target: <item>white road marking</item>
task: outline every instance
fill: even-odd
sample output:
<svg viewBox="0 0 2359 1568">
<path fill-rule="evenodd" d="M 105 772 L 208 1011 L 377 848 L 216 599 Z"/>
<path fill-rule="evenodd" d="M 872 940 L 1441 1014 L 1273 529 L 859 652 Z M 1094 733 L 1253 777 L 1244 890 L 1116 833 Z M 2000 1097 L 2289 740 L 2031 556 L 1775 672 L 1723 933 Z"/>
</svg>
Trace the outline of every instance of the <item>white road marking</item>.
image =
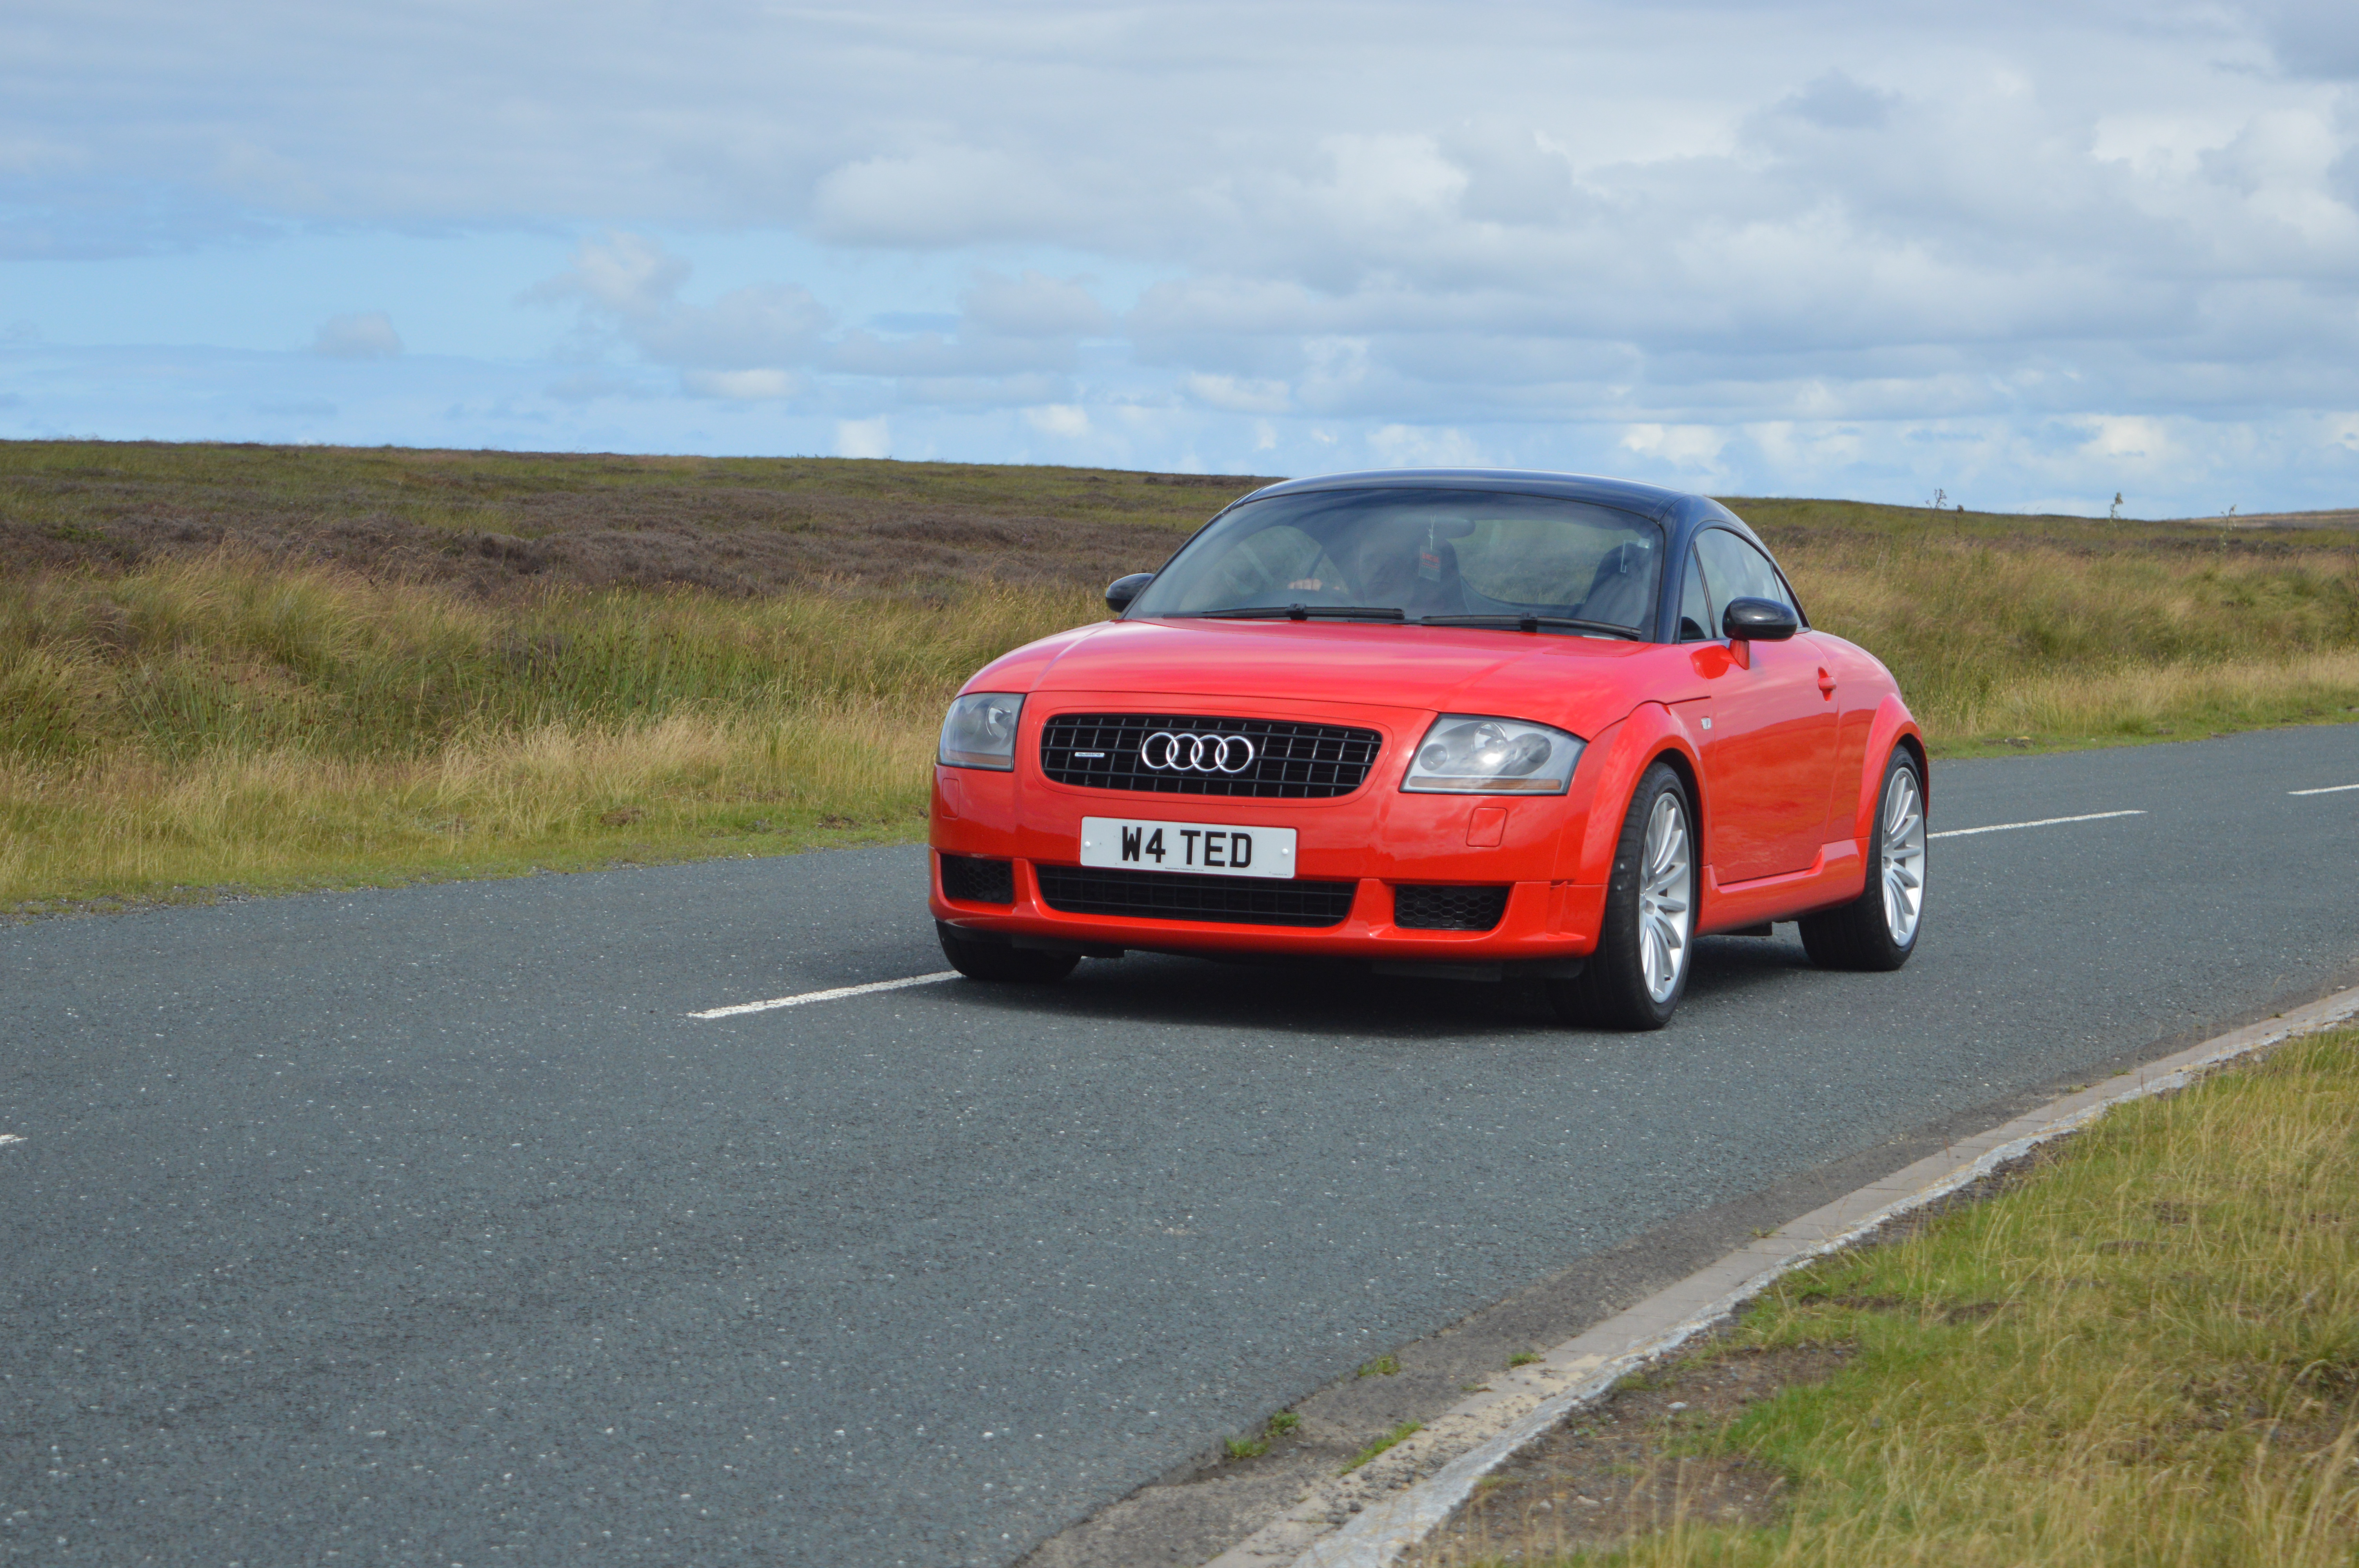
<svg viewBox="0 0 2359 1568">
<path fill-rule="evenodd" d="M 1957 829 L 1930 834 L 1929 838 L 1937 839 L 2063 824 L 2090 821 L 2147 814 L 2143 809 L 2132 809 L 2059 817 L 1962 829 Z"/>
<path fill-rule="evenodd" d="M 2359 784 L 2343 785 L 2287 792 L 2290 795 L 2300 796 L 2314 795 L 2359 790 Z"/>
<path fill-rule="evenodd" d="M 843 999 L 944 981 L 959 978 L 955 971 L 944 971 L 919 976 L 815 991 L 707 1010 L 688 1014 L 691 1018 L 705 1020 Z"/>
<path fill-rule="evenodd" d="M 24 1141 L 24 1138 L 19 1135 L 8 1134 L 0 1134 L 0 1147 Z"/>
</svg>

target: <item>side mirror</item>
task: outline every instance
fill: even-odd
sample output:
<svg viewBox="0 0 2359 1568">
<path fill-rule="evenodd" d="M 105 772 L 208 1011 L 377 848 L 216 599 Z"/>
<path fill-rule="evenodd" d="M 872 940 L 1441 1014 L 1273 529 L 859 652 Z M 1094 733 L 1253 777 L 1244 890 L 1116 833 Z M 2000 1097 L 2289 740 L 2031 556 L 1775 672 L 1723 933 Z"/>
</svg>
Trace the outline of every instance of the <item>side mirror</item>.
<svg viewBox="0 0 2359 1568">
<path fill-rule="evenodd" d="M 1732 599 L 1723 611 L 1723 634 L 1734 641 L 1783 641 L 1792 638 L 1800 629 L 1799 618 L 1790 607 L 1777 600 L 1756 598 Z"/>
<path fill-rule="evenodd" d="M 1118 615 L 1124 612 L 1137 596 L 1153 579 L 1156 574 L 1149 572 L 1141 572 L 1125 576 L 1116 579 L 1105 589 L 1104 599 L 1110 610 Z"/>
</svg>

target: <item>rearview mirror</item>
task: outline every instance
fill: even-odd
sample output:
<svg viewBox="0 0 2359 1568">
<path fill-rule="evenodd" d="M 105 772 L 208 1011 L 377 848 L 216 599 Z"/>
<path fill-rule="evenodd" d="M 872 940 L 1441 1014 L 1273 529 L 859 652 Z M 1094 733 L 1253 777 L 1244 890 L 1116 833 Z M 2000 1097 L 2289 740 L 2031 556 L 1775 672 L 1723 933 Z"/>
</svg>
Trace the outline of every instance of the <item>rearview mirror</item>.
<svg viewBox="0 0 2359 1568">
<path fill-rule="evenodd" d="M 1104 599 L 1109 609 L 1117 614 L 1124 612 L 1135 599 L 1153 579 L 1155 573 L 1141 572 L 1125 576 L 1116 579 L 1105 589 Z"/>
<path fill-rule="evenodd" d="M 1792 608 L 1777 600 L 1749 597 L 1734 599 L 1726 606 L 1723 620 L 1723 634 L 1734 641 L 1781 641 L 1792 638 L 1800 628 L 1799 618 Z"/>
</svg>

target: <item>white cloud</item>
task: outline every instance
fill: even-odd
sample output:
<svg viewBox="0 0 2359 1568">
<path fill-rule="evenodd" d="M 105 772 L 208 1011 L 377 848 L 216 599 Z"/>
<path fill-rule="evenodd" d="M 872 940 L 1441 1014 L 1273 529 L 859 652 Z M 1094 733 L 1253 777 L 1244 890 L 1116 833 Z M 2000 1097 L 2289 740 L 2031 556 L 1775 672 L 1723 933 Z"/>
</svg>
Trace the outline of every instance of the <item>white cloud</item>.
<svg viewBox="0 0 2359 1568">
<path fill-rule="evenodd" d="M 693 271 L 688 261 L 669 254 L 660 244 L 635 234 L 618 232 L 580 243 L 571 270 L 538 284 L 526 297 L 538 302 L 580 298 L 588 315 L 618 331 L 654 363 L 702 370 L 779 372 L 779 367 L 810 362 L 816 358 L 832 316 L 808 289 L 794 284 L 760 284 L 730 290 L 707 306 L 686 303 L 678 297 Z"/>
<path fill-rule="evenodd" d="M 1367 446 L 1380 467 L 1471 467 L 1486 466 L 1481 445 L 1455 428 L 1432 429 L 1391 423 L 1375 429 L 1367 437 Z"/>
<path fill-rule="evenodd" d="M 846 458 L 880 459 L 891 456 L 891 438 L 886 416 L 879 416 L 873 418 L 838 421 L 835 431 L 835 454 Z"/>
<path fill-rule="evenodd" d="M 830 241 L 850 244 L 929 247 L 970 243 L 979 240 L 1027 238 L 1070 227 L 1071 210 L 1062 191 L 1038 165 L 999 151 L 950 144 L 910 154 L 861 158 L 829 171 L 819 179 L 810 202 L 814 231 Z"/>
<path fill-rule="evenodd" d="M 386 311 L 343 314 L 330 319 L 318 328 L 312 346 L 312 352 L 332 358 L 353 359 L 378 359 L 397 357 L 404 351 L 404 345 Z"/>
<path fill-rule="evenodd" d="M 1711 472 L 1730 438 L 1729 433 L 1712 427 L 1690 425 L 1667 427 L 1659 424 L 1644 424 L 1628 427 L 1619 442 L 1623 449 L 1644 458 L 1658 460 L 1684 471 Z"/>
<path fill-rule="evenodd" d="M 1068 439 L 1082 438 L 1090 433 L 1090 422 L 1086 410 L 1075 405 L 1050 405 L 1023 409 L 1023 417 L 1032 428 L 1043 434 Z"/>
<path fill-rule="evenodd" d="M 1212 407 L 1235 412 L 1270 414 L 1288 412 L 1293 405 L 1290 391 L 1284 381 L 1190 373 L 1180 377 L 1180 385 L 1190 396 Z"/>
<path fill-rule="evenodd" d="M 577 247 L 572 270 L 538 285 L 533 292 L 538 297 L 556 298 L 577 293 L 626 319 L 655 318 L 672 307 L 678 290 L 692 270 L 687 262 L 666 254 L 660 244 L 636 234 L 614 232 L 601 240 L 585 240 Z"/>
<path fill-rule="evenodd" d="M 2158 459 L 2169 456 L 2169 442 L 2159 422 L 2149 417 L 2119 416 L 2097 416 L 2087 421 L 2092 432 L 2082 449 L 2093 456 L 2107 459 Z"/>
</svg>

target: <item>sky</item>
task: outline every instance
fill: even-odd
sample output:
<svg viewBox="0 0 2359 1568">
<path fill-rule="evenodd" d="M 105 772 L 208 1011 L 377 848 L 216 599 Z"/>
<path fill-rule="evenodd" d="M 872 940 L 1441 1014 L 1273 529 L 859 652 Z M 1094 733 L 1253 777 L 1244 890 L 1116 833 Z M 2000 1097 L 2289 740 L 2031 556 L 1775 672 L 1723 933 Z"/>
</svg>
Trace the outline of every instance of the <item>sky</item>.
<svg viewBox="0 0 2359 1568">
<path fill-rule="evenodd" d="M 1603 472 L 1723 494 L 1803 494 L 2104 515 L 2203 515 L 2359 504 L 2359 4 L 1690 2 L 901 3 L 835 8 L 710 0 L 11 0 L 0 12 L 0 434 L 1062 463 L 1277 475 L 1449 463 Z"/>
</svg>

